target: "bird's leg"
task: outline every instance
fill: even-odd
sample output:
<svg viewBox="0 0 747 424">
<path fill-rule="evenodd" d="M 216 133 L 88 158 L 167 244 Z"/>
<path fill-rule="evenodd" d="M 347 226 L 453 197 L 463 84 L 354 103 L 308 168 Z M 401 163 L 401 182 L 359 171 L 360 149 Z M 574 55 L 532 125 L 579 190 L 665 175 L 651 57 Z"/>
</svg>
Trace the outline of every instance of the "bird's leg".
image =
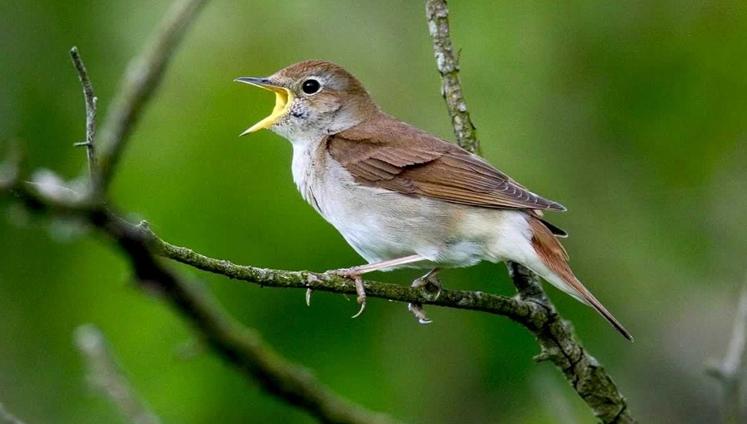
<svg viewBox="0 0 747 424">
<path fill-rule="evenodd" d="M 413 281 L 410 287 L 422 289 L 424 296 L 430 300 L 435 300 L 441 295 L 441 285 L 437 275 L 440 270 L 439 268 L 434 268 L 423 276 Z M 418 302 L 413 303 L 408 303 L 408 309 L 421 324 L 428 324 L 432 322 L 427 316 L 424 310 L 422 303 Z"/>
<path fill-rule="evenodd" d="M 360 310 L 351 318 L 356 318 L 361 315 L 365 308 L 366 302 L 366 296 L 362 278 L 361 275 L 366 272 L 372 272 L 370 271 L 361 271 L 359 267 L 353 267 L 349 268 L 346 268 L 328 271 L 325 273 L 346 278 L 353 280 L 355 286 L 357 297 L 357 301 L 360 305 Z"/>
<path fill-rule="evenodd" d="M 366 295 L 363 281 L 361 275 L 380 270 L 408 264 L 425 260 L 421 255 L 411 255 L 405 257 L 393 259 L 349 268 L 327 271 L 328 274 L 336 275 L 353 280 L 356 289 L 357 297 L 357 302 L 361 305 L 359 311 L 351 318 L 356 318 L 361 315 L 365 308 L 366 300 Z"/>
</svg>

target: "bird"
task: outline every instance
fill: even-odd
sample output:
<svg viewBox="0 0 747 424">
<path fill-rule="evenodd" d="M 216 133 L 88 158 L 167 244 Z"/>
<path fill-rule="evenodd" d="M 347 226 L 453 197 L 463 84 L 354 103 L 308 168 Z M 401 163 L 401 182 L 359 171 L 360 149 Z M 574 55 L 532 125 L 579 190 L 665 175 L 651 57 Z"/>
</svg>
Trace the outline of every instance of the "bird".
<svg viewBox="0 0 747 424">
<path fill-rule="evenodd" d="M 485 261 L 496 263 L 509 261 L 521 264 L 564 292 L 595 310 L 626 338 L 632 341 L 632 335 L 577 278 L 568 264 L 568 254 L 558 239 L 567 234 L 544 218 L 544 212 L 567 210 L 561 204 L 533 193 L 481 157 L 394 117 L 381 110 L 359 80 L 339 65 L 323 60 L 307 60 L 287 66 L 267 77 L 238 77 L 235 81 L 259 87 L 275 93 L 275 106 L 270 114 L 240 134 L 246 135 L 266 128 L 292 143 L 292 178 L 301 195 L 347 242 L 367 264 L 328 272 L 354 280 L 361 314 L 366 300 L 361 275 L 375 271 L 387 271 L 406 267 L 431 270 L 412 284 L 417 287 L 433 284 L 441 292 L 436 274 L 443 268 L 466 267 Z M 409 305 L 418 318 L 427 319 L 417 305 Z"/>
</svg>

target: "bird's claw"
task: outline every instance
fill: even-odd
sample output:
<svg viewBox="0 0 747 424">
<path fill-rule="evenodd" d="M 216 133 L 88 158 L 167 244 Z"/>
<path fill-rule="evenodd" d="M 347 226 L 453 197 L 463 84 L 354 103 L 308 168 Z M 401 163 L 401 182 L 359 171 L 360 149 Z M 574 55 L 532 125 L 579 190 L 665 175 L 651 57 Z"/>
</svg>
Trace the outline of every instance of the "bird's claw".
<svg viewBox="0 0 747 424">
<path fill-rule="evenodd" d="M 439 269 L 435 268 L 423 276 L 414 280 L 411 285 L 412 288 L 420 289 L 421 294 L 426 300 L 433 301 L 437 300 L 440 295 L 442 290 L 440 282 L 437 277 Z M 408 303 L 408 310 L 413 314 L 420 324 L 429 324 L 433 321 L 428 318 L 424 310 L 422 303 L 418 302 L 414 302 L 412 303 Z"/>
<path fill-rule="evenodd" d="M 418 303 L 408 303 L 408 310 L 413 314 L 420 324 L 426 325 L 432 323 L 432 320 L 428 318 L 423 308 L 422 304 Z"/>
<path fill-rule="evenodd" d="M 333 270 L 328 272 L 328 273 L 352 280 L 355 286 L 357 297 L 357 301 L 361 306 L 357 313 L 352 316 L 353 319 L 359 317 L 364 312 L 366 304 L 366 295 L 362 277 L 360 271 L 355 268 L 345 268 L 343 269 Z"/>
<path fill-rule="evenodd" d="M 352 316 L 353 319 L 358 317 L 364 312 L 366 304 L 366 295 L 365 290 L 361 276 L 358 274 L 353 277 L 357 295 L 357 301 L 360 305 L 360 309 L 356 314 Z"/>
<path fill-rule="evenodd" d="M 366 305 L 365 299 L 361 302 L 359 297 L 360 308 L 358 312 L 352 316 L 350 317 L 353 319 L 357 318 L 364 312 Z"/>
<path fill-rule="evenodd" d="M 313 291 L 311 288 L 307 288 L 305 295 L 305 298 L 306 304 L 309 308 L 311 303 L 311 298 Z"/>
</svg>

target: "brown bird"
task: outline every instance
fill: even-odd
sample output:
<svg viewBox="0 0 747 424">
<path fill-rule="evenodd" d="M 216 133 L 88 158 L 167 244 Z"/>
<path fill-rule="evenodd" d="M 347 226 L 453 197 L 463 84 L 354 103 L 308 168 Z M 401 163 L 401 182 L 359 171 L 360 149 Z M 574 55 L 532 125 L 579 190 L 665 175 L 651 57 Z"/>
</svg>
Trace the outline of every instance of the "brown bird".
<svg viewBox="0 0 747 424">
<path fill-rule="evenodd" d="M 492 262 L 509 261 L 520 263 L 563 291 L 595 309 L 625 337 L 632 340 L 631 335 L 576 277 L 569 266 L 567 253 L 557 238 L 566 234 L 542 218 L 542 211 L 565 211 L 564 206 L 531 192 L 478 156 L 405 123 L 381 111 L 358 80 L 339 66 L 326 61 L 305 61 L 286 67 L 267 78 L 243 77 L 236 80 L 273 91 L 277 99 L 271 114 L 245 131 L 242 135 L 266 128 L 289 140 L 293 147 L 292 172 L 294 180 L 303 198 L 343 235 L 345 239 L 369 264 L 332 272 L 355 280 L 361 311 L 365 305 L 365 293 L 360 275 L 365 273 L 402 267 L 430 268 L 430 272 L 414 282 L 415 286 L 437 282 L 433 278 L 441 267 L 467 267 L 484 260 Z M 414 314 L 425 321 L 424 313 L 415 305 Z"/>
</svg>

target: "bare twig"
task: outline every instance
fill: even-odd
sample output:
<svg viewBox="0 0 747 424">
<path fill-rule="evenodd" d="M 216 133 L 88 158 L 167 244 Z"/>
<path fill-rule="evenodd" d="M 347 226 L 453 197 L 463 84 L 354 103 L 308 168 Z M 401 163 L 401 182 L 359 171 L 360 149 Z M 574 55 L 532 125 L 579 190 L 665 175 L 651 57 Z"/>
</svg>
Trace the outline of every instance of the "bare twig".
<svg viewBox="0 0 747 424">
<path fill-rule="evenodd" d="M 445 100 L 454 131 L 459 145 L 470 151 L 478 153 L 480 149 L 475 127 L 466 106 L 459 77 L 459 69 L 458 56 L 454 55 L 453 47 L 450 36 L 447 5 L 445 0 L 426 0 L 426 15 L 428 26 L 432 41 L 437 70 L 441 76 L 442 85 L 441 92 Z"/>
<path fill-rule="evenodd" d="M 743 380 L 747 370 L 747 283 L 742 289 L 732 332 L 726 354 L 720 363 L 714 361 L 707 366 L 707 373 L 718 380 L 722 384 L 723 398 L 722 403 L 724 423 L 734 424 L 744 422 L 742 418 L 742 404 Z"/>
<path fill-rule="evenodd" d="M 595 416 L 605 423 L 628 423 L 634 421 L 628 410 L 627 403 L 611 378 L 594 357 L 588 354 L 574 335 L 571 325 L 560 316 L 540 285 L 538 277 L 526 268 L 518 264 L 508 262 L 509 273 L 521 299 L 542 306 L 547 312 L 547 321 L 540 328 L 526 326 L 535 336 L 542 350 L 537 359 L 551 361 L 559 368 L 577 393 L 587 404 Z M 426 17 L 432 40 L 437 69 L 442 76 L 442 91 L 459 145 L 472 152 L 479 152 L 479 142 L 466 105 L 460 83 L 458 59 L 454 54 L 449 32 L 447 0 L 426 0 Z"/>
<path fill-rule="evenodd" d="M 12 414 L 6 409 L 2 403 L 0 403 L 0 424 L 24 424 L 24 422 Z"/>
<path fill-rule="evenodd" d="M 145 105 L 155 91 L 170 60 L 187 27 L 192 22 L 207 0 L 176 0 L 171 6 L 157 28 L 153 36 L 139 55 L 130 62 L 116 96 L 112 102 L 101 132 L 99 155 L 99 177 L 96 185 L 98 192 L 104 192 L 109 184 L 116 166 L 121 156 L 125 143 L 135 126 Z"/>
<path fill-rule="evenodd" d="M 98 390 L 114 404 L 127 422 L 139 424 L 156 424 L 161 422 L 157 416 L 149 409 L 135 392 L 123 373 L 109 348 L 108 344 L 100 330 L 91 324 L 79 326 L 75 331 L 74 336 L 75 343 L 84 357 L 87 368 L 87 380 L 92 387 Z"/>
<path fill-rule="evenodd" d="M 71 57 L 79 78 L 82 87 L 84 98 L 86 118 L 86 137 L 85 142 L 75 143 L 75 146 L 86 146 L 90 180 L 92 190 L 95 179 L 96 166 L 95 145 L 96 123 L 96 114 L 97 98 L 94 93 L 93 87 L 86 68 L 77 48 L 73 47 L 70 52 Z"/>
</svg>

